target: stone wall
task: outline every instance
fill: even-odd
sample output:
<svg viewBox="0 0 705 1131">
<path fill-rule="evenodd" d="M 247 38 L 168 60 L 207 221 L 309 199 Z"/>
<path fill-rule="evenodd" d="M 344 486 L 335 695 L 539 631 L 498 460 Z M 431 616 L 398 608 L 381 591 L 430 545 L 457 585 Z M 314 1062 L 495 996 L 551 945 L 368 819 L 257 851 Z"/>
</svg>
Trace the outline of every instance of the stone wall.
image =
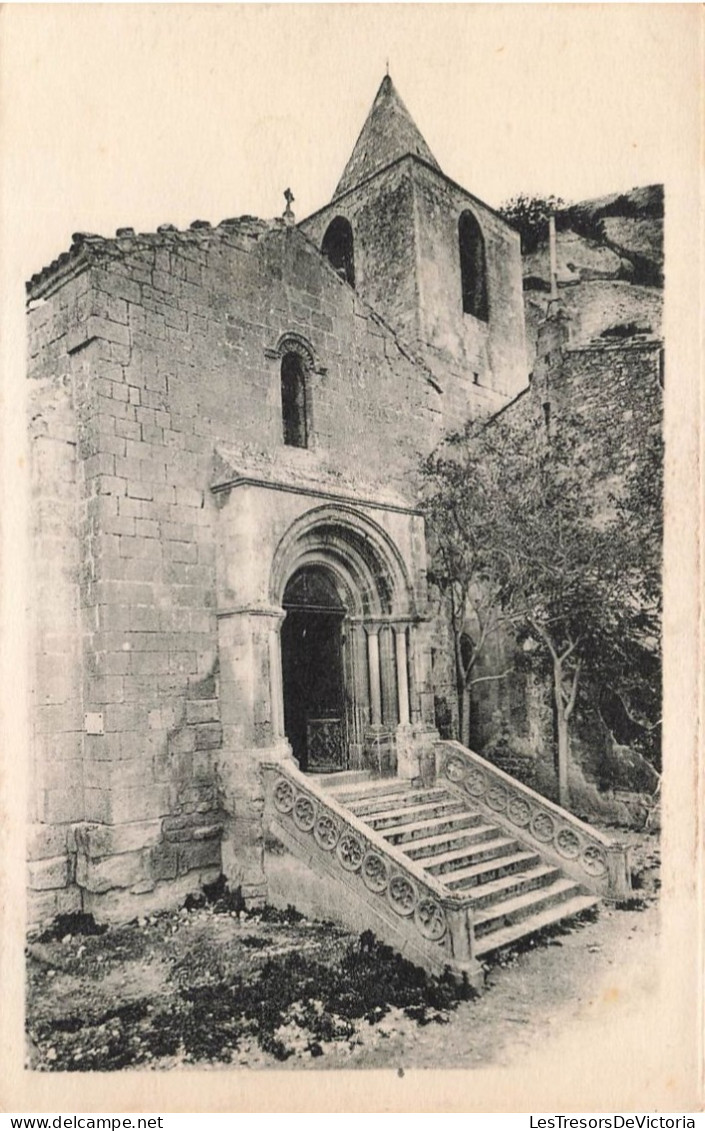
<svg viewBox="0 0 705 1131">
<path fill-rule="evenodd" d="M 32 312 L 28 344 L 29 422 L 33 508 L 31 518 L 31 604 L 32 761 L 29 774 L 28 845 L 28 882 L 33 895 L 31 917 L 39 920 L 78 909 L 81 896 L 75 884 L 76 850 L 73 826 L 84 817 L 83 741 L 83 701 L 79 578 L 81 570 L 79 533 L 85 519 L 82 501 L 82 465 L 77 456 L 79 425 L 76 414 L 76 391 L 82 382 L 83 358 L 70 359 L 61 344 L 69 326 L 79 315 L 86 301 L 87 279 L 84 275 L 72 281 Z"/>
<path fill-rule="evenodd" d="M 300 226 L 319 249 L 329 224 L 337 216 L 344 216 L 353 228 L 355 268 L 355 288 L 410 345 L 420 340 L 420 320 L 418 282 L 416 266 L 417 251 L 414 218 L 414 164 L 410 159 L 395 163 L 361 186 L 347 192 L 326 207 L 302 222 Z"/>
<path fill-rule="evenodd" d="M 448 413 L 451 428 L 462 424 L 466 418 L 497 410 L 526 385 L 528 371 L 525 350 L 520 245 L 519 236 L 491 210 L 448 179 L 438 175 L 424 165 L 415 165 L 421 333 L 432 366 L 447 374 L 446 392 L 452 407 Z M 458 218 L 467 209 L 477 218 L 485 241 L 489 318 L 487 324 L 463 312 L 459 261 Z"/>
<path fill-rule="evenodd" d="M 644 330 L 649 337 L 661 335 L 663 292 L 656 288 L 613 279 L 579 280 L 571 285 L 559 285 L 560 302 L 570 319 L 571 345 L 577 348 L 585 347 L 599 340 L 604 333 L 615 328 L 632 326 Z M 529 367 L 533 368 L 537 347 L 539 329 L 546 317 L 549 295 L 535 290 L 526 290 L 525 295 L 525 313 Z M 603 340 L 609 345 L 609 333 Z"/>
<path fill-rule="evenodd" d="M 571 323 L 560 314 L 542 325 L 538 355 L 530 388 L 503 411 L 501 419 L 521 431 L 547 427 L 545 405 L 550 405 L 550 428 L 554 431 L 569 428 L 576 452 L 587 459 L 603 489 L 616 489 L 628 471 L 634 470 L 645 457 L 645 441 L 650 433 L 660 434 L 662 425 L 663 373 L 663 345 L 659 339 L 633 339 L 615 343 L 605 339 L 582 346 L 572 346 Z"/>
<path fill-rule="evenodd" d="M 520 244 L 518 235 L 493 212 L 438 171 L 410 156 L 396 162 L 302 222 L 301 228 L 319 248 L 329 224 L 336 216 L 344 216 L 353 227 L 356 288 L 416 350 L 432 371 L 443 393 L 440 402 L 445 430 L 461 428 L 468 416 L 488 414 L 500 408 L 526 384 L 527 371 L 525 352 Z M 485 239 L 490 313 L 488 324 L 463 312 L 457 222 L 464 209 L 470 209 L 479 221 Z"/>
<path fill-rule="evenodd" d="M 76 870 L 85 908 L 116 916 L 172 900 L 219 869 L 222 818 L 215 765 L 221 754 L 216 552 L 218 504 L 210 489 L 224 466 L 308 489 L 345 491 L 406 505 L 414 498 L 414 472 L 420 456 L 440 433 L 439 393 L 389 330 L 297 230 L 246 220 L 211 229 L 76 240 L 71 252 L 30 284 L 31 375 L 43 416 L 33 455 L 39 507 L 34 550 L 42 583 L 37 603 L 38 657 L 35 687 L 38 761 L 36 858 L 29 881 L 34 890 L 53 892 L 34 903 L 37 917 L 78 894 L 72 882 Z M 310 356 L 310 446 L 304 450 L 283 445 L 280 390 L 281 339 L 292 334 Z M 260 706 L 258 742 L 270 725 Z"/>
</svg>

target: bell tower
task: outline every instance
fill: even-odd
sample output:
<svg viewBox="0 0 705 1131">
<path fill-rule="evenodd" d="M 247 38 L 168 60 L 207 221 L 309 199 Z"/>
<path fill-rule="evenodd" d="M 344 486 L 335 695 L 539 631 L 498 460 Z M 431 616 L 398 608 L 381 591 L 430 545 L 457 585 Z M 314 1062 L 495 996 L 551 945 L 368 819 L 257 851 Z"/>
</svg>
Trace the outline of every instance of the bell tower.
<svg viewBox="0 0 705 1131">
<path fill-rule="evenodd" d="M 459 426 L 469 417 L 496 411 L 527 384 L 520 247 L 519 236 L 491 209 L 445 175 L 387 74 L 381 85 L 330 203 L 299 225 L 317 245 L 343 280 L 357 291 L 426 362 L 442 390 L 448 427 Z"/>
</svg>

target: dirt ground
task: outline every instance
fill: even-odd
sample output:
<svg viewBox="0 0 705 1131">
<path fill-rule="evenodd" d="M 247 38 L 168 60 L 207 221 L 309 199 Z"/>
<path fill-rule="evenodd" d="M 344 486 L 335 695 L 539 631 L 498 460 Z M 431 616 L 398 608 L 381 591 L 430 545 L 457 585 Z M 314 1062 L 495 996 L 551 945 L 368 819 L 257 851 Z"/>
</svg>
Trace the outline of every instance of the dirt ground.
<svg viewBox="0 0 705 1131">
<path fill-rule="evenodd" d="M 513 1064 L 539 1042 L 586 1015 L 626 963 L 636 968 L 645 993 L 654 985 L 658 928 L 658 841 L 655 834 L 619 832 L 633 844 L 634 898 L 622 906 L 604 905 L 597 916 L 551 930 L 527 944 L 498 953 L 485 966 L 485 990 L 479 997 L 447 980 L 430 978 L 369 937 L 357 938 L 330 923 L 310 922 L 292 912 L 247 913 L 227 899 L 149 918 L 98 934 L 68 933 L 27 940 L 27 1017 L 28 1067 L 44 1071 L 82 1071 L 184 1067 L 371 1068 L 473 1067 Z"/>
</svg>

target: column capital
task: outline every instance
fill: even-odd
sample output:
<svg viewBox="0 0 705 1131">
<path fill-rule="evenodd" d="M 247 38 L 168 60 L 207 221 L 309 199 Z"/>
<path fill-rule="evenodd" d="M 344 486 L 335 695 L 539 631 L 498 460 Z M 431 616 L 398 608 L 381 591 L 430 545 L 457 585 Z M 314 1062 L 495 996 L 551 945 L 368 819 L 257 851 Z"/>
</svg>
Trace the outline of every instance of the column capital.
<svg viewBox="0 0 705 1131">
<path fill-rule="evenodd" d="M 386 627 L 397 628 L 411 627 L 421 622 L 422 618 L 412 613 L 402 614 L 354 615 L 347 618 L 352 625 L 362 625 L 366 631 L 377 633 L 380 629 Z"/>
</svg>

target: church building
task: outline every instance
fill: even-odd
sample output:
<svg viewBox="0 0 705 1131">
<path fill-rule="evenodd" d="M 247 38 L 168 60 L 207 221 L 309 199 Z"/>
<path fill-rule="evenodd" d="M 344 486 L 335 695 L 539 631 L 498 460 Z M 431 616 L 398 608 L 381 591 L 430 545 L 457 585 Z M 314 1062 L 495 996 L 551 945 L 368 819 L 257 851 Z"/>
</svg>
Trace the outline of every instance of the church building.
<svg viewBox="0 0 705 1131">
<path fill-rule="evenodd" d="M 428 603 L 425 531 L 418 505 L 418 465 L 448 431 L 507 406 L 527 384 L 520 237 L 492 210 L 444 174 L 387 75 L 329 205 L 298 223 L 290 207 L 272 223 L 248 217 L 140 233 L 121 227 L 112 239 L 77 233 L 69 250 L 28 283 L 33 515 L 33 750 L 29 850 L 30 923 L 78 908 L 113 922 L 171 907 L 222 871 L 250 903 L 279 899 L 308 909 L 317 896 L 330 916 L 375 932 L 429 967 L 476 971 L 481 939 L 495 931 L 493 946 L 627 885 L 624 856 L 596 832 L 453 742 L 440 742 L 434 714 L 434 661 L 438 631 Z"/>
</svg>

